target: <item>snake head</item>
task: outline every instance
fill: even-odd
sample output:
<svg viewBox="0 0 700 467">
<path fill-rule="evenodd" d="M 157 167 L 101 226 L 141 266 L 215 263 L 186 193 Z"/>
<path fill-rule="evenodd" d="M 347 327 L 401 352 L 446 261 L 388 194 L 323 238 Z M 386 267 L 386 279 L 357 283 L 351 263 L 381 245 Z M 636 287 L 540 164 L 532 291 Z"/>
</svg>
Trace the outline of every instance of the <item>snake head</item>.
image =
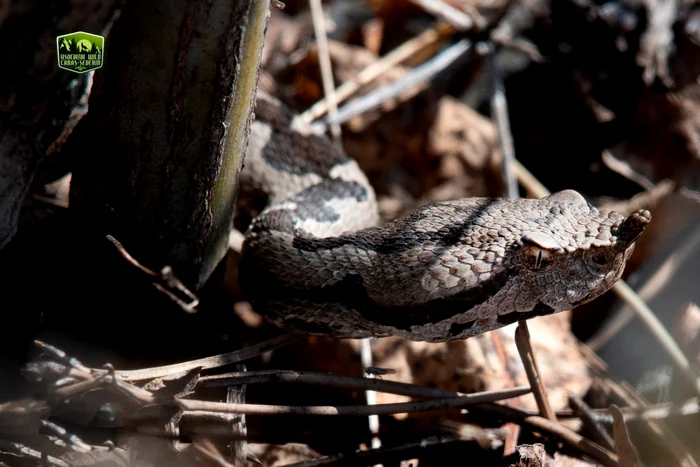
<svg viewBox="0 0 700 467">
<path fill-rule="evenodd" d="M 539 302 L 539 309 L 558 311 L 569 309 L 592 300 L 610 289 L 623 273 L 626 262 L 633 252 L 635 242 L 652 218 L 648 210 L 638 210 L 626 217 L 614 211 L 599 210 L 587 203 L 582 196 L 570 189 L 542 199 L 542 207 L 549 217 L 542 221 L 535 222 L 532 231 L 525 232 L 520 240 L 521 246 L 517 262 L 523 267 L 525 279 L 521 289 L 530 297 L 530 302 Z"/>
</svg>

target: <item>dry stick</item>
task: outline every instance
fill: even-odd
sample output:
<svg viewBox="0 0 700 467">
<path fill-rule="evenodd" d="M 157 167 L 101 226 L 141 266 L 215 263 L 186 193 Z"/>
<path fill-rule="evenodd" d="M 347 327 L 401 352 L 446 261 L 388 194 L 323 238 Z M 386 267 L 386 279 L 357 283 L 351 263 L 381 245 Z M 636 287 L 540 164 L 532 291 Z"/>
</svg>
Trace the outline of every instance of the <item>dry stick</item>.
<svg viewBox="0 0 700 467">
<path fill-rule="evenodd" d="M 53 355 L 56 360 L 72 368 L 88 375 L 91 373 L 91 369 L 87 367 L 77 359 L 68 355 L 67 353 L 61 350 L 56 347 L 39 340 L 35 340 L 34 343 L 38 348 Z"/>
<path fill-rule="evenodd" d="M 374 450 L 380 448 L 382 444 L 379 435 L 379 417 L 376 415 L 371 415 L 368 419 L 369 430 L 372 436 L 371 442 L 371 446 Z M 370 339 L 366 338 L 361 340 L 361 361 L 363 369 L 371 368 L 372 363 L 372 353 Z M 372 406 L 377 405 L 376 392 L 366 388 L 365 393 L 367 405 Z M 374 378 L 374 375 L 369 375 L 369 378 Z"/>
<path fill-rule="evenodd" d="M 46 454 L 19 443 L 10 442 L 4 440 L 0 440 L 0 451 L 3 451 L 11 453 L 17 453 L 17 457 L 28 457 L 43 461 L 41 465 L 55 465 L 61 467 L 70 467 L 70 464 L 59 458 L 52 456 Z"/>
<path fill-rule="evenodd" d="M 674 416 L 682 416 L 695 415 L 700 413 L 700 401 L 696 398 L 692 398 L 679 405 L 672 403 L 665 403 L 649 405 L 642 407 L 625 407 L 621 408 L 624 418 L 626 422 L 635 421 L 639 421 L 662 420 Z M 600 423 L 612 424 L 613 420 L 607 409 L 594 409 L 592 412 L 593 419 Z"/>
<path fill-rule="evenodd" d="M 439 24 L 435 27 L 427 30 L 415 37 L 405 42 L 364 69 L 352 80 L 346 81 L 335 90 L 336 103 L 340 103 L 354 94 L 357 90 L 393 68 L 405 60 L 430 47 L 438 44 L 452 33 L 452 28 Z M 314 120 L 324 115 L 328 110 L 328 101 L 324 98 L 313 105 L 298 117 L 305 123 L 309 124 Z"/>
<path fill-rule="evenodd" d="M 395 97 L 404 91 L 421 85 L 425 83 L 438 73 L 446 68 L 472 49 L 472 44 L 470 40 L 465 38 L 452 45 L 434 57 L 415 68 L 408 74 L 383 87 L 355 99 L 350 103 L 339 109 L 338 114 L 335 118 L 328 117 L 323 121 L 316 122 L 312 126 L 313 131 L 323 133 L 330 123 L 336 123 L 341 124 L 353 117 L 380 106 L 382 102 Z"/>
<path fill-rule="evenodd" d="M 592 430 L 599 443 L 604 447 L 608 449 L 614 449 L 614 442 L 612 438 L 598 420 L 590 407 L 580 398 L 573 394 L 569 394 L 569 403 L 578 415 L 582 422 Z"/>
<path fill-rule="evenodd" d="M 445 21 L 459 31 L 466 31 L 471 29 L 474 27 L 475 23 L 471 16 L 456 8 L 440 0 L 410 0 L 415 4 L 421 7 L 427 12 Z"/>
<path fill-rule="evenodd" d="M 309 0 L 310 7 L 318 50 L 318 55 L 325 98 L 329 111 L 329 116 L 333 119 L 338 115 L 337 102 L 334 90 L 335 88 L 333 80 L 332 71 L 322 7 L 321 0 Z M 331 124 L 331 132 L 337 145 L 341 145 L 341 131 L 339 122 L 335 122 Z"/>
<path fill-rule="evenodd" d="M 516 159 L 512 136 L 510 129 L 508 110 L 503 81 L 496 65 L 494 47 L 490 44 L 487 53 L 487 58 L 492 79 L 492 92 L 491 105 L 492 117 L 496 122 L 502 155 L 504 180 L 506 185 L 508 198 L 515 198 L 519 197 L 517 182 L 513 168 Z M 515 332 L 515 342 L 540 413 L 549 420 L 556 421 L 556 416 L 548 401 L 545 388 L 542 382 L 537 364 L 531 344 L 527 322 L 521 319 Z"/>
<path fill-rule="evenodd" d="M 571 447 L 585 454 L 603 465 L 617 467 L 617 456 L 613 453 L 602 447 L 592 442 L 570 429 L 557 422 L 535 415 L 529 415 L 519 410 L 499 404 L 479 404 L 471 408 L 472 411 L 483 411 L 499 415 L 505 420 L 513 421 L 520 424 L 526 425 L 539 431 L 553 435 Z"/>
<path fill-rule="evenodd" d="M 199 386 L 225 386 L 243 384 L 272 383 L 291 383 L 326 386 L 356 390 L 369 390 L 400 395 L 409 397 L 425 399 L 446 399 L 458 397 L 458 393 L 441 389 L 425 387 L 414 384 L 385 380 L 344 376 L 323 373 L 305 372 L 299 372 L 291 370 L 266 370 L 241 373 L 232 373 L 200 377 Z"/>
<path fill-rule="evenodd" d="M 539 410 L 542 416 L 552 421 L 557 421 L 556 415 L 549 404 L 548 399 L 544 385 L 541 380 L 539 371 L 530 340 L 529 330 L 526 321 L 519 321 L 515 333 L 515 340 L 518 351 L 522 361 Z"/>
<path fill-rule="evenodd" d="M 311 467 L 340 465 L 344 466 L 351 465 L 365 465 L 390 464 L 407 459 L 420 457 L 429 447 L 442 446 L 461 442 L 460 438 L 446 437 L 431 437 L 416 442 L 408 443 L 389 448 L 376 449 L 358 452 L 348 455 L 341 454 L 333 456 L 328 456 L 299 462 L 292 464 L 287 464 L 286 467 Z"/>
<path fill-rule="evenodd" d="M 660 439 L 661 443 L 676 460 L 681 467 L 699 467 L 684 444 L 679 440 L 671 429 L 662 421 L 652 421 L 650 420 L 646 422 L 646 428 Z M 642 408 L 647 406 L 646 400 L 638 394 L 624 381 L 619 384 L 612 380 L 606 382 L 612 396 L 617 398 L 628 406 L 638 408 Z"/>
<path fill-rule="evenodd" d="M 243 440 L 231 442 L 230 448 L 232 461 L 236 465 L 244 463 L 247 457 L 247 442 Z M 245 384 L 227 386 L 227 390 L 226 403 L 245 403 L 245 399 L 247 386 Z M 231 427 L 232 434 L 244 437 L 247 435 L 247 424 L 245 415 L 241 415 L 237 417 L 227 413 L 227 417 Z M 237 365 L 236 369 L 244 373 L 247 371 L 245 364 Z"/>
<path fill-rule="evenodd" d="M 284 414 L 332 416 L 337 415 L 353 416 L 386 415 L 401 413 L 408 413 L 459 408 L 485 402 L 493 402 L 521 396 L 530 392 L 530 387 L 517 387 L 511 389 L 480 392 L 454 398 L 416 402 L 384 404 L 372 406 L 363 405 L 359 406 L 287 406 L 248 404 L 231 404 L 216 402 L 182 399 L 175 399 L 176 403 L 183 412 L 198 412 L 200 411 L 245 414 L 267 415 Z"/>
<path fill-rule="evenodd" d="M 215 368 L 239 362 L 256 357 L 265 352 L 281 347 L 299 339 L 300 336 L 292 334 L 285 334 L 255 345 L 232 352 L 180 363 L 158 367 L 135 370 L 123 370 L 114 372 L 116 377 L 127 381 L 139 380 L 159 378 L 191 370 L 200 366 L 202 370 Z M 104 373 L 104 370 L 92 370 L 98 373 Z"/>
<path fill-rule="evenodd" d="M 159 274 L 144 266 L 131 256 L 121 243 L 111 235 L 105 236 L 116 248 L 125 260 L 146 274 L 154 278 L 152 285 L 167 296 L 187 313 L 192 313 L 196 311 L 195 309 L 199 303 L 198 297 L 194 294 L 178 279 L 174 275 L 170 266 L 165 266 Z M 191 302 L 187 303 L 181 299 L 170 290 L 167 289 L 172 289 L 177 290 L 184 294 Z M 161 281 L 163 285 L 159 284 L 157 280 Z"/>
<path fill-rule="evenodd" d="M 674 363 L 688 379 L 695 389 L 696 393 L 700 396 L 700 379 L 678 345 L 654 313 L 639 296 L 636 292 L 629 287 L 625 281 L 620 280 L 613 285 L 612 290 L 633 309 L 637 316 L 649 330 L 662 346 L 668 355 Z M 534 196 L 541 198 L 551 194 L 524 166 L 515 161 L 516 173 L 521 184 L 527 188 Z"/>
</svg>

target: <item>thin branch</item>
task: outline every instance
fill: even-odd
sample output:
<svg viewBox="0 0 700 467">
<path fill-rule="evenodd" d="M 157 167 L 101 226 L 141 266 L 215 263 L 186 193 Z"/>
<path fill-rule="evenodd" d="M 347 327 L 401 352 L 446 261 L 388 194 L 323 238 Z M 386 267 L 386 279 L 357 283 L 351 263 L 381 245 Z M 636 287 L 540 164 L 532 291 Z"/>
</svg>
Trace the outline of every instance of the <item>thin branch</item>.
<svg viewBox="0 0 700 467">
<path fill-rule="evenodd" d="M 445 21 L 459 31 L 467 31 L 471 29 L 475 26 L 475 22 L 471 16 L 456 8 L 440 0 L 410 0 L 415 4 L 419 6 L 432 15 Z"/>
<path fill-rule="evenodd" d="M 698 398 L 692 398 L 680 404 L 670 403 L 655 404 L 642 407 L 625 407 L 621 408 L 625 422 L 636 421 L 640 421 L 661 420 L 676 416 L 686 416 L 700 414 L 700 403 Z M 607 409 L 597 409 L 592 411 L 593 418 L 596 422 L 609 424 L 613 424 L 613 419 Z"/>
<path fill-rule="evenodd" d="M 379 435 L 380 424 L 378 415 L 370 415 L 368 419 L 368 426 L 372 437 L 371 446 L 374 450 L 380 448 L 382 444 Z M 361 339 L 361 362 L 364 369 L 371 368 L 373 363 L 372 355 L 371 342 L 369 338 Z M 366 388 L 365 393 L 366 401 L 368 406 L 373 406 L 377 404 L 376 392 Z M 375 375 L 371 374 L 367 374 L 369 379 L 374 379 Z"/>
<path fill-rule="evenodd" d="M 354 79 L 346 81 L 335 90 L 336 102 L 339 103 L 351 96 L 361 87 L 376 79 L 407 59 L 430 47 L 438 44 L 448 36 L 451 31 L 445 31 L 445 27 L 439 25 L 425 31 L 396 48 L 362 70 Z M 324 115 L 328 110 L 328 101 L 324 98 L 316 103 L 298 117 L 307 124 Z"/>
<path fill-rule="evenodd" d="M 312 125 L 312 129 L 316 132 L 323 133 L 331 123 L 343 123 L 355 116 L 376 108 L 387 100 L 395 97 L 406 90 L 424 85 L 434 76 L 445 69 L 458 59 L 470 51 L 472 47 L 471 41 L 465 38 L 452 45 L 434 57 L 414 69 L 408 74 L 383 87 L 355 99 L 351 103 L 340 108 L 336 118 L 327 117 L 324 121 L 317 122 Z"/>
<path fill-rule="evenodd" d="M 517 179 L 513 168 L 515 159 L 515 153 L 512 135 L 510 127 L 507 103 L 503 81 L 499 71 L 495 63 L 495 51 L 493 45 L 489 44 L 486 56 L 489 66 L 490 75 L 492 80 L 492 90 L 490 103 L 491 107 L 491 115 L 496 124 L 502 157 L 502 173 L 506 189 L 507 198 L 519 198 Z"/>
<path fill-rule="evenodd" d="M 55 360 L 88 375 L 91 373 L 91 369 L 84 365 L 77 359 L 68 355 L 64 351 L 59 349 L 56 347 L 39 340 L 35 340 L 34 343 L 39 349 L 52 355 Z"/>
<path fill-rule="evenodd" d="M 337 116 L 338 111 L 337 106 L 337 99 L 335 93 L 335 87 L 332 72 L 332 68 L 328 46 L 323 10 L 320 0 L 309 0 L 312 19 L 317 43 L 319 63 L 321 71 L 322 84 L 324 89 L 324 93 L 331 120 L 334 120 Z M 341 144 L 341 130 L 339 122 L 334 122 L 330 124 L 332 134 L 336 144 Z"/>
<path fill-rule="evenodd" d="M 614 442 L 612 438 L 601 424 L 596 418 L 596 414 L 591 409 L 584 401 L 574 394 L 569 394 L 569 403 L 577 414 L 584 425 L 590 428 L 597 439 L 596 441 L 604 447 L 608 449 L 614 449 Z"/>
<path fill-rule="evenodd" d="M 21 457 L 30 457 L 45 462 L 49 465 L 55 465 L 61 467 L 70 467 L 70 464 L 56 457 L 48 455 L 24 445 L 23 444 L 0 440 L 0 454 L 3 450 Z"/>
<path fill-rule="evenodd" d="M 447 445 L 455 443 L 462 443 L 465 441 L 451 437 L 432 437 L 394 447 L 368 450 L 346 455 L 342 454 L 314 459 L 304 461 L 292 464 L 287 464 L 287 467 L 311 467 L 340 465 L 344 466 L 351 465 L 367 465 L 390 464 L 407 459 L 415 458 L 425 455 L 426 450 L 435 447 Z"/>
<path fill-rule="evenodd" d="M 625 281 L 620 280 L 613 285 L 612 290 L 635 311 L 637 316 L 657 340 L 674 363 L 691 383 L 695 389 L 696 393 L 700 396 L 700 379 L 678 345 L 651 309 Z M 517 161 L 514 161 L 517 175 L 520 182 L 525 187 L 536 197 L 541 198 L 551 194 L 528 170 Z"/>
<path fill-rule="evenodd" d="M 540 416 L 528 414 L 513 408 L 498 404 L 479 404 L 470 408 L 470 411 L 485 411 L 492 414 L 496 414 L 506 420 L 514 422 L 522 425 L 526 425 L 535 430 L 555 436 L 569 446 L 586 455 L 607 467 L 617 467 L 617 456 L 608 450 L 592 442 L 570 429 L 557 422 L 549 420 Z"/>
<path fill-rule="evenodd" d="M 285 334 L 252 346 L 232 352 L 199 359 L 165 366 L 141 369 L 137 370 L 129 370 L 115 371 L 115 376 L 120 379 L 128 381 L 150 379 L 167 376 L 191 370 L 200 366 L 202 370 L 215 368 L 239 362 L 256 357 L 266 352 L 283 346 L 300 339 L 300 335 L 289 334 Z M 92 370 L 102 374 L 105 370 Z"/>
<path fill-rule="evenodd" d="M 519 197 L 517 180 L 513 167 L 516 160 L 513 139 L 510 127 L 507 101 L 502 77 L 495 63 L 495 52 L 493 44 L 488 44 L 487 59 L 492 80 L 491 109 L 492 117 L 496 123 L 502 156 L 503 177 L 509 199 Z M 546 391 L 540 375 L 533 349 L 532 349 L 527 321 L 520 320 L 515 332 L 516 346 L 524 367 L 527 377 L 540 412 L 545 418 L 557 422 L 556 416 L 549 403 Z"/>
<path fill-rule="evenodd" d="M 152 284 L 155 288 L 167 296 L 187 313 L 194 313 L 196 307 L 199 303 L 198 297 L 194 294 L 174 275 L 170 266 L 164 266 L 161 271 L 157 273 L 144 266 L 131 256 L 121 243 L 110 234 L 105 237 L 113 244 L 124 259 L 147 275 L 155 279 Z M 190 302 L 186 302 L 177 296 L 175 292 L 181 292 Z"/>
<path fill-rule="evenodd" d="M 515 333 L 515 342 L 534 396 L 541 415 L 550 420 L 556 422 L 557 418 L 549 403 L 545 388 L 540 376 L 537 364 L 531 344 L 529 332 L 526 321 L 519 321 Z"/>
<path fill-rule="evenodd" d="M 530 392 L 530 388 L 518 387 L 510 389 L 475 393 L 455 398 L 403 403 L 384 404 L 372 406 L 363 405 L 359 406 L 285 406 L 248 404 L 229 404 L 225 403 L 183 399 L 176 399 L 179 408 L 186 413 L 199 411 L 264 415 L 287 414 L 332 416 L 336 415 L 353 416 L 384 415 L 400 413 L 408 413 L 460 408 L 484 402 L 493 402 L 521 396 Z"/>
<path fill-rule="evenodd" d="M 430 388 L 408 383 L 384 380 L 343 376 L 323 373 L 301 372 L 290 370 L 268 370 L 264 371 L 255 371 L 243 373 L 231 373 L 219 375 L 206 376 L 200 377 L 199 384 L 206 386 L 224 386 L 244 384 L 269 383 L 293 383 L 325 386 L 358 390 L 369 390 L 406 396 L 420 399 L 451 398 L 456 398 L 459 394 L 453 392 L 435 388 Z"/>
</svg>

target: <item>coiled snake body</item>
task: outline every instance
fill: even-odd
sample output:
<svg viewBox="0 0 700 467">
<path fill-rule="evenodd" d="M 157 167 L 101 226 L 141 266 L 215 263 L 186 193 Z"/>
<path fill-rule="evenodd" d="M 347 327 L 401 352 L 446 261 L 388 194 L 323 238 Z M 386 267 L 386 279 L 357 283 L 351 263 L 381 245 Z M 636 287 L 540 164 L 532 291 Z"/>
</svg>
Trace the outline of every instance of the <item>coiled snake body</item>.
<svg viewBox="0 0 700 467">
<path fill-rule="evenodd" d="M 292 113 L 264 93 L 258 97 L 241 183 L 267 195 L 269 204 L 253 220 L 245 235 L 240 272 L 241 284 L 254 309 L 287 331 L 351 338 L 397 335 L 413 340 L 435 342 L 467 338 L 520 320 L 566 310 L 591 300 L 608 290 L 620 277 L 636 240 L 652 217 L 643 209 L 626 217 L 616 212 L 595 209 L 576 191 L 567 190 L 539 200 L 470 198 L 427 205 L 380 227 L 374 193 L 360 167 L 324 138 L 296 131 Z"/>
</svg>

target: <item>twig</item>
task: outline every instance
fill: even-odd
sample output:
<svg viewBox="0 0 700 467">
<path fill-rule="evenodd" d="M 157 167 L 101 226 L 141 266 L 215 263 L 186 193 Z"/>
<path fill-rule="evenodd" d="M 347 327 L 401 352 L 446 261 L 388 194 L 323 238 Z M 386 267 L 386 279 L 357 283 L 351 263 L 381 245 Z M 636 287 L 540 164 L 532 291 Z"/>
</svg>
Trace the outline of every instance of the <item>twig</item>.
<svg viewBox="0 0 700 467">
<path fill-rule="evenodd" d="M 470 411 L 485 411 L 490 413 L 499 415 L 507 420 L 526 425 L 539 431 L 553 435 L 571 447 L 585 454 L 603 465 L 613 467 L 617 467 L 617 456 L 613 453 L 602 447 L 588 440 L 582 436 L 557 422 L 549 420 L 540 416 L 528 414 L 513 408 L 498 404 L 479 404 L 470 408 Z"/>
<path fill-rule="evenodd" d="M 522 387 L 517 387 L 510 389 L 475 393 L 455 398 L 433 400 L 417 402 L 385 404 L 370 406 L 365 405 L 357 406 L 285 406 L 246 404 L 233 404 L 183 399 L 176 399 L 176 403 L 184 413 L 200 411 L 263 415 L 287 414 L 332 416 L 336 415 L 351 416 L 386 415 L 391 414 L 421 412 L 464 407 L 484 402 L 493 402 L 521 396 L 530 392 L 530 388 Z"/>
<path fill-rule="evenodd" d="M 437 44 L 447 36 L 444 27 L 436 26 L 425 31 L 388 53 L 364 69 L 352 80 L 346 81 L 335 90 L 336 102 L 340 103 L 352 95 L 362 86 L 367 84 L 396 66 L 403 61 L 415 55 L 426 48 Z M 324 115 L 328 110 L 328 103 L 325 98 L 317 102 L 298 117 L 305 123 L 309 124 L 314 120 Z"/>
<path fill-rule="evenodd" d="M 181 307 L 184 312 L 191 313 L 196 312 L 195 308 L 199 303 L 199 299 L 174 275 L 170 266 L 164 266 L 159 274 L 144 266 L 131 256 L 121 243 L 111 235 L 105 236 L 116 248 L 125 260 L 149 276 L 155 279 L 152 284 L 155 288 L 163 293 L 167 296 L 175 303 Z M 172 291 L 178 291 L 185 295 L 189 300 L 189 302 L 185 302 Z"/>
<path fill-rule="evenodd" d="M 323 121 L 317 122 L 312 125 L 312 129 L 316 132 L 323 133 L 331 123 L 343 123 L 355 116 L 375 108 L 385 101 L 397 96 L 405 90 L 420 86 L 471 50 L 472 44 L 470 40 L 465 38 L 452 45 L 442 52 L 414 69 L 406 75 L 383 87 L 355 99 L 350 103 L 339 109 L 337 117 L 333 118 L 329 116 Z"/>
<path fill-rule="evenodd" d="M 680 466 L 685 467 L 697 467 L 697 464 L 685 445 L 681 442 L 663 420 L 647 420 L 643 428 L 647 428 L 650 434 L 657 437 L 668 453 L 675 458 Z M 632 388 L 625 382 L 618 383 L 613 380 L 608 380 L 604 382 L 611 392 L 610 396 L 614 397 L 631 407 L 636 408 L 648 407 L 646 401 Z"/>
<path fill-rule="evenodd" d="M 584 424 L 591 429 L 597 440 L 602 446 L 608 449 L 614 449 L 614 443 L 612 438 L 596 418 L 596 415 L 586 403 L 577 396 L 573 394 L 569 394 L 569 403 Z"/>
<path fill-rule="evenodd" d="M 150 379 L 167 376 L 191 370 L 199 366 L 203 370 L 215 368 L 239 362 L 256 357 L 265 352 L 281 347 L 299 339 L 300 335 L 289 334 L 285 334 L 252 346 L 243 349 L 228 353 L 180 363 L 158 367 L 135 370 L 129 370 L 115 371 L 115 377 L 128 381 Z M 100 373 L 104 370 L 92 370 Z"/>
<path fill-rule="evenodd" d="M 88 375 L 91 373 L 91 369 L 84 365 L 77 359 L 68 355 L 63 351 L 51 345 L 39 340 L 35 340 L 34 343 L 38 348 L 53 355 L 54 359 L 68 366 Z"/>
<path fill-rule="evenodd" d="M 557 421 L 556 416 L 549 403 L 545 388 L 540 377 L 538 368 L 531 345 L 529 332 L 526 321 L 519 321 L 515 333 L 515 340 L 518 351 L 521 358 L 540 413 L 546 418 L 552 421 Z"/>
<path fill-rule="evenodd" d="M 369 429 L 372 436 L 371 446 L 374 450 L 380 448 L 382 444 L 379 435 L 380 424 L 378 415 L 370 415 L 368 418 Z M 364 369 L 370 368 L 373 362 L 372 355 L 371 342 L 369 338 L 361 339 L 361 362 Z M 376 392 L 366 388 L 365 394 L 368 407 L 376 405 Z M 372 379 L 376 376 L 372 374 L 368 374 L 368 379 Z"/>
<path fill-rule="evenodd" d="M 621 408 L 625 421 L 639 421 L 662 420 L 674 416 L 683 416 L 694 415 L 700 413 L 700 403 L 698 398 L 692 398 L 679 405 L 672 403 L 666 403 L 644 406 L 646 407 L 627 407 Z M 600 423 L 612 424 L 613 420 L 607 409 L 598 409 L 593 411 L 593 416 L 594 420 Z"/>
<path fill-rule="evenodd" d="M 231 442 L 231 457 L 234 465 L 240 465 L 245 462 L 247 455 L 247 441 L 243 440 Z M 227 394 L 226 403 L 236 403 L 240 404 L 245 403 L 246 389 L 248 385 L 242 384 L 241 385 L 231 386 L 227 387 Z M 232 434 L 240 436 L 244 439 L 247 434 L 247 425 L 245 415 L 241 415 L 238 417 L 228 415 L 229 422 L 231 426 Z M 246 372 L 246 365 L 238 365 L 237 369 L 244 373 Z"/>
<path fill-rule="evenodd" d="M 429 13 L 445 21 L 459 31 L 467 31 L 471 29 L 475 26 L 475 23 L 471 16 L 463 12 L 440 0 L 410 0 L 415 4 L 419 6 Z"/>
<path fill-rule="evenodd" d="M 637 316 L 655 337 L 675 364 L 692 384 L 700 396 L 700 379 L 675 341 L 654 313 L 638 295 L 622 279 L 613 285 L 612 290 L 634 310 Z M 514 161 L 517 175 L 520 182 L 524 186 L 535 196 L 539 198 L 547 196 L 551 193 L 522 165 L 518 161 Z"/>
<path fill-rule="evenodd" d="M 218 465 L 222 467 L 233 467 L 237 465 L 242 465 L 245 461 L 245 457 L 239 461 L 238 459 L 235 460 L 236 464 L 231 464 L 224 459 L 221 453 L 210 440 L 195 440 L 192 447 L 204 457 L 209 460 L 215 465 Z"/>
<path fill-rule="evenodd" d="M 507 197 L 511 198 L 515 198 L 519 197 L 517 181 L 513 167 L 515 159 L 515 153 L 512 136 L 510 128 L 509 118 L 504 86 L 500 73 L 495 63 L 495 54 L 493 45 L 487 45 L 486 57 L 489 65 L 489 69 L 492 80 L 491 107 L 491 114 L 496 124 L 502 157 L 502 172 L 503 180 L 505 184 Z"/>
<path fill-rule="evenodd" d="M 78 452 L 85 453 L 89 452 L 93 450 L 92 446 L 91 446 L 86 443 L 76 435 L 68 432 L 66 429 L 54 423 L 47 420 L 40 420 L 39 422 L 42 428 L 51 432 L 58 439 L 59 439 Z"/>
<path fill-rule="evenodd" d="M 488 44 L 487 56 L 492 82 L 491 112 L 497 127 L 502 157 L 503 176 L 508 198 L 515 198 L 519 197 L 517 181 L 513 167 L 515 162 L 515 151 L 510 127 L 507 103 L 503 81 L 495 62 L 493 45 Z M 520 320 L 515 332 L 515 342 L 540 413 L 549 420 L 556 421 L 556 416 L 549 403 L 545 388 L 540 377 L 537 364 L 531 344 L 527 321 Z"/>
<path fill-rule="evenodd" d="M 61 467 L 70 467 L 70 464 L 56 457 L 48 455 L 19 443 L 10 442 L 4 440 L 0 440 L 0 450 L 8 451 L 12 453 L 16 452 L 19 457 L 30 457 L 47 463 L 45 464 L 55 465 Z"/>
<path fill-rule="evenodd" d="M 388 448 L 374 449 L 347 455 L 340 454 L 335 456 L 330 456 L 308 460 L 292 464 L 287 464 L 287 467 L 311 467 L 340 465 L 344 466 L 351 465 L 365 465 L 388 464 L 406 459 L 416 458 L 425 455 L 425 451 L 433 447 L 443 446 L 454 443 L 462 443 L 465 441 L 451 437 L 431 437 L 419 441 Z"/>
<path fill-rule="evenodd" d="M 358 378 L 321 373 L 303 372 L 288 370 L 267 370 L 242 373 L 231 373 L 219 375 L 205 376 L 201 377 L 199 384 L 205 386 L 225 386 L 239 384 L 271 383 L 278 382 L 328 386 L 358 390 L 370 390 L 424 399 L 447 398 L 453 398 L 459 395 L 453 392 L 435 388 L 430 388 L 408 383 L 365 378 Z"/>
<path fill-rule="evenodd" d="M 324 89 L 324 93 L 331 120 L 334 120 L 337 116 L 338 111 L 332 72 L 332 67 L 329 53 L 321 0 L 309 0 L 312 19 L 317 43 L 319 63 L 321 71 L 322 84 Z M 336 144 L 340 145 L 341 132 L 340 123 L 333 121 L 330 125 L 332 134 Z"/>
</svg>

